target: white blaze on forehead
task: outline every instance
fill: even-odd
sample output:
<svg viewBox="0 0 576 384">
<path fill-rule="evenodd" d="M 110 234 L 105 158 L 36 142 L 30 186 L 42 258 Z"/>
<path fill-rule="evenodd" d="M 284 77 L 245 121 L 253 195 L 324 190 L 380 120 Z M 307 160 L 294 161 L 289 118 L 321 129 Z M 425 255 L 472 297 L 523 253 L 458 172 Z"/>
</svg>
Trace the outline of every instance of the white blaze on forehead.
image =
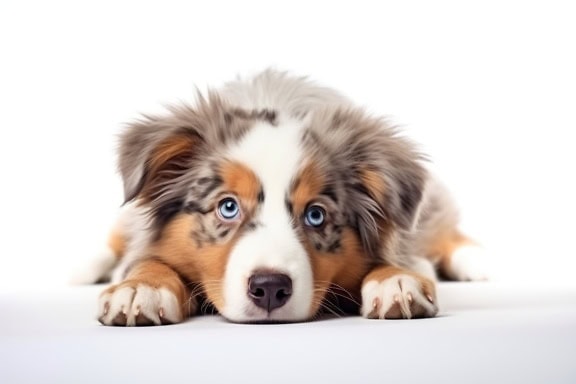
<svg viewBox="0 0 576 384">
<path fill-rule="evenodd" d="M 275 126 L 262 122 L 254 126 L 238 144 L 230 149 L 229 158 L 239 161 L 249 167 L 260 179 L 266 192 L 274 194 L 281 193 L 283 198 L 281 203 L 284 204 L 284 198 L 290 183 L 296 172 L 302 156 L 301 152 L 302 122 L 292 121 Z"/>
<path fill-rule="evenodd" d="M 292 220 L 285 203 L 291 183 L 300 168 L 302 157 L 301 139 L 303 131 L 302 122 L 292 121 L 273 126 L 267 123 L 260 123 L 253 127 L 241 141 L 228 152 L 227 158 L 242 163 L 251 169 L 260 180 L 264 193 L 264 201 L 254 220 L 258 224 L 255 229 L 246 233 L 240 238 L 229 256 L 224 279 L 224 295 L 225 307 L 222 312 L 224 316 L 236 321 L 266 320 L 266 313 L 252 304 L 247 295 L 247 281 L 251 274 L 260 269 L 270 269 L 286 274 L 292 279 L 293 287 L 292 297 L 284 306 L 273 311 L 270 318 L 277 320 L 301 320 L 308 317 L 312 298 L 313 280 L 311 267 L 308 256 L 292 226 Z"/>
</svg>

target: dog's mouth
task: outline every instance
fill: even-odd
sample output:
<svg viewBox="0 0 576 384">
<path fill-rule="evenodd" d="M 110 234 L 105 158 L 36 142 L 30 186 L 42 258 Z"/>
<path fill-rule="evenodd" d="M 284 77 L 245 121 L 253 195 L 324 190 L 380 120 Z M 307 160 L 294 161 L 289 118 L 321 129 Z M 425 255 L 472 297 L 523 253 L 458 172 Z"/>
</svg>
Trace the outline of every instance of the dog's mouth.
<svg viewBox="0 0 576 384">
<path fill-rule="evenodd" d="M 276 324 L 297 323 L 311 321 L 314 317 L 315 313 L 311 313 L 307 310 L 310 305 L 306 305 L 306 309 L 299 306 L 294 302 L 290 302 L 280 308 L 269 310 L 259 307 L 252 302 L 245 301 L 237 306 L 224 307 L 219 313 L 223 318 L 232 323 L 245 324 Z"/>
<path fill-rule="evenodd" d="M 260 308 L 252 304 L 245 310 L 244 319 L 240 321 L 236 321 L 233 319 L 227 319 L 230 321 L 239 323 L 254 324 L 272 324 L 295 323 L 309 320 L 306 318 L 298 318 L 289 308 L 285 307 L 269 310 Z"/>
<path fill-rule="evenodd" d="M 359 300 L 356 296 L 332 285 L 316 310 L 308 316 L 304 317 L 297 316 L 296 312 L 292 310 L 288 304 L 282 307 L 273 309 L 270 311 L 257 306 L 252 302 L 248 304 L 240 317 L 228 316 L 224 313 L 220 312 L 215 306 L 204 297 L 199 306 L 198 314 L 207 315 L 220 315 L 229 322 L 237 324 L 269 325 L 280 324 L 290 324 L 299 323 L 358 315 L 360 307 Z"/>
<path fill-rule="evenodd" d="M 304 322 L 308 321 L 311 319 L 303 318 L 297 318 L 295 313 L 294 313 L 285 307 L 274 309 L 270 311 L 259 307 L 252 303 L 249 303 L 240 318 L 226 316 L 225 311 L 219 311 L 217 307 L 204 295 L 198 297 L 198 308 L 196 312 L 197 315 L 220 315 L 228 321 L 232 323 L 241 324 L 280 324 Z"/>
<path fill-rule="evenodd" d="M 231 322 L 239 324 L 256 325 L 268 325 L 289 324 L 300 323 L 310 321 L 310 319 L 298 320 L 282 320 L 270 318 L 265 318 L 267 319 L 261 319 L 242 321 L 235 321 L 228 319 L 227 320 Z"/>
</svg>

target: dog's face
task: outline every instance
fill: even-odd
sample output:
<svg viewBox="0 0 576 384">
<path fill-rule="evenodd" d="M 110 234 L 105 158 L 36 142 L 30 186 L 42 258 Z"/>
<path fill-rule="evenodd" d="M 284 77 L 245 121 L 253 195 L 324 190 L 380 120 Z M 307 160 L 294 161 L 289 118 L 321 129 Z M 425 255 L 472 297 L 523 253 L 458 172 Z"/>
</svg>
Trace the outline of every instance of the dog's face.
<svg viewBox="0 0 576 384">
<path fill-rule="evenodd" d="M 199 285 L 209 301 L 228 319 L 239 322 L 294 321 L 309 319 L 317 313 L 331 287 L 336 286 L 356 292 L 369 265 L 375 260 L 382 259 L 397 230 L 411 227 L 422 193 L 425 173 L 416 161 L 418 157 L 410 144 L 399 138 L 380 121 L 366 117 L 362 111 L 329 109 L 303 119 L 284 118 L 271 111 L 246 112 L 232 109 L 213 96 L 200 102 L 196 109 L 173 109 L 168 117 L 147 119 L 131 126 L 122 138 L 120 162 L 127 200 L 136 199 L 150 207 L 155 243 L 150 256 L 161 257 L 188 280 Z"/>
</svg>

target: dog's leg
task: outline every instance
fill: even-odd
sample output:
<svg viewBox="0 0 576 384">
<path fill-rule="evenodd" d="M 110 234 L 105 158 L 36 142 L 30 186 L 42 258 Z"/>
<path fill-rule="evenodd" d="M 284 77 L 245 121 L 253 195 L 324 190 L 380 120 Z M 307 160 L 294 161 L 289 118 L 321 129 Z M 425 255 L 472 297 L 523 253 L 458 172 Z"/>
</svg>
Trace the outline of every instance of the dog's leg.
<svg viewBox="0 0 576 384">
<path fill-rule="evenodd" d="M 98 314 L 98 320 L 105 325 L 129 326 L 170 324 L 180 322 L 196 311 L 197 301 L 192 297 L 189 289 L 180 278 L 177 272 L 164 263 L 154 260 L 144 260 L 129 271 L 126 280 L 105 290 L 100 296 Z"/>
<path fill-rule="evenodd" d="M 438 270 L 440 277 L 451 280 L 465 281 L 470 280 L 474 281 L 485 280 L 493 277 L 489 254 L 480 245 L 459 230 L 459 213 L 453 199 L 443 184 L 439 182 L 437 178 L 433 177 L 429 181 L 426 189 L 425 200 L 420 210 L 421 213 L 416 231 L 411 234 L 410 239 L 412 247 L 411 252 L 417 255 L 426 257 Z"/>
<path fill-rule="evenodd" d="M 363 280 L 361 293 L 362 297 L 361 314 L 367 318 L 390 319 L 433 317 L 438 311 L 435 289 L 435 282 L 419 274 L 400 268 L 389 266 L 376 266 Z"/>
<path fill-rule="evenodd" d="M 442 277 L 452 280 L 463 281 L 473 281 L 488 280 L 490 277 L 490 271 L 489 258 L 484 248 L 466 236 L 460 233 L 457 229 L 453 229 L 444 234 L 437 237 L 433 243 L 428 246 L 426 252 L 431 260 L 435 260 Z"/>
</svg>

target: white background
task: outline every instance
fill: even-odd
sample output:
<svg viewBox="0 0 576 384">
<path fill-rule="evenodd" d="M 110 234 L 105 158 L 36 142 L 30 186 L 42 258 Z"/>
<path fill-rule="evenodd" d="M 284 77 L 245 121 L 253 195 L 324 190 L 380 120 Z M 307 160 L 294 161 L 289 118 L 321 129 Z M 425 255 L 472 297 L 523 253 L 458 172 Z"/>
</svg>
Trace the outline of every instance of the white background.
<svg viewBox="0 0 576 384">
<path fill-rule="evenodd" d="M 559 283 L 573 281 L 576 256 L 574 249 L 575 186 L 576 72 L 576 14 L 569 1 L 423 2 L 250 1 L 66 2 L 3 1 L 0 5 L 0 279 L 1 289 L 65 283 L 71 268 L 94 254 L 123 197 L 114 162 L 115 135 L 123 125 L 143 112 L 157 112 L 163 104 L 193 99 L 194 85 L 203 88 L 271 66 L 301 74 L 339 89 L 374 113 L 388 115 L 431 156 L 437 173 L 448 183 L 463 210 L 463 226 L 497 257 L 497 275 L 507 279 L 544 280 Z"/>
</svg>

